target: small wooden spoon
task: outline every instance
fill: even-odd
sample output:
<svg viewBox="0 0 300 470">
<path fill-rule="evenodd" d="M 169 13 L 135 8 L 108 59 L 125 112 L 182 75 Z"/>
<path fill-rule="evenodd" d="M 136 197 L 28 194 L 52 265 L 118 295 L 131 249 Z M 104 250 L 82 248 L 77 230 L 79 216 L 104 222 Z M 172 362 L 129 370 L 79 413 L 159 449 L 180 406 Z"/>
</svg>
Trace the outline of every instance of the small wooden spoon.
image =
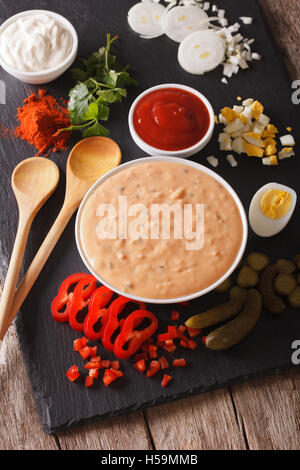
<svg viewBox="0 0 300 470">
<path fill-rule="evenodd" d="M 15 296 L 8 323 L 4 329 L 0 329 L 0 340 L 3 338 L 10 324 L 19 310 L 43 268 L 70 219 L 79 206 L 83 198 L 92 185 L 103 175 L 120 164 L 121 160 L 121 152 L 119 147 L 113 140 L 103 137 L 91 137 L 81 141 L 74 147 L 69 156 L 67 164 L 66 175 L 66 190 L 64 204 L 57 218 L 26 273 L 23 278 Z"/>
<path fill-rule="evenodd" d="M 31 225 L 37 213 L 47 200 L 52 194 L 56 188 L 59 180 L 59 171 L 56 165 L 51 161 L 45 158 L 38 157 L 34 157 L 22 161 L 14 170 L 12 177 L 12 187 L 17 201 L 19 212 L 19 223 L 12 254 L 2 294 L 0 306 L 0 340 L 3 339 L 5 328 L 10 315 L 17 284 L 23 260 L 26 245 Z"/>
</svg>

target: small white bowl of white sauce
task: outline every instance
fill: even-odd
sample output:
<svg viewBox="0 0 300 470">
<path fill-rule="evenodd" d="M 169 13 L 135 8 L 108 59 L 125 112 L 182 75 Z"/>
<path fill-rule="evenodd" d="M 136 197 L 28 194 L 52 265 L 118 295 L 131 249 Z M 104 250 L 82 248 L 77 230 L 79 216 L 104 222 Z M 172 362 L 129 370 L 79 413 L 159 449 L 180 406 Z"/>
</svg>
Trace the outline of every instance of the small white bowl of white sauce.
<svg viewBox="0 0 300 470">
<path fill-rule="evenodd" d="M 11 17 L 2 24 L 0 28 L 0 65 L 11 75 L 18 79 L 27 83 L 40 85 L 51 82 L 63 74 L 72 64 L 77 56 L 78 46 L 78 37 L 75 29 L 71 23 L 64 17 L 56 13 L 45 10 L 31 10 L 22 12 Z"/>
</svg>

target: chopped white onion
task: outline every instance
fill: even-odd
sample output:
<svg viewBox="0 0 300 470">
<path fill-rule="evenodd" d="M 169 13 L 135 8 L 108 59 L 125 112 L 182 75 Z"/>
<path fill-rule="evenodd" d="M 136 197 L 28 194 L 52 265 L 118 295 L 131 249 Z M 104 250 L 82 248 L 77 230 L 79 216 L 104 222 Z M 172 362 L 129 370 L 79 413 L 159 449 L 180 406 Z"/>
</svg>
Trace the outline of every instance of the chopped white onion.
<svg viewBox="0 0 300 470">
<path fill-rule="evenodd" d="M 210 165 L 216 168 L 219 164 L 219 160 L 215 157 L 214 156 L 210 156 L 206 158 L 208 159 L 207 160 Z"/>
<path fill-rule="evenodd" d="M 183 69 L 192 74 L 196 74 L 201 75 L 216 68 L 224 60 L 225 50 L 225 44 L 221 37 L 219 37 L 213 30 L 206 30 L 202 31 L 198 31 L 187 36 L 182 42 L 179 47 L 178 54 L 178 61 Z"/>
</svg>

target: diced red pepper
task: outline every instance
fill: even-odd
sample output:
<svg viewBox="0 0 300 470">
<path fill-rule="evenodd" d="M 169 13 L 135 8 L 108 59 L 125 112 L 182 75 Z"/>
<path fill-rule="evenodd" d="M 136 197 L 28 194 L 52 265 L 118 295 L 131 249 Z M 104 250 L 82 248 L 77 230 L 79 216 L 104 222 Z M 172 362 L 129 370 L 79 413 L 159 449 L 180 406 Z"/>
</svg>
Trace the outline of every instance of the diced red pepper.
<svg viewBox="0 0 300 470">
<path fill-rule="evenodd" d="M 149 368 L 146 375 L 147 375 L 148 379 L 149 378 L 153 377 L 160 369 L 160 365 L 159 361 L 154 361 L 156 360 L 152 361 L 151 362 Z"/>
<path fill-rule="evenodd" d="M 73 341 L 73 350 L 78 352 L 86 346 L 88 342 L 88 339 L 84 337 L 77 339 Z"/>
<path fill-rule="evenodd" d="M 79 353 L 83 359 L 87 359 L 90 355 L 92 348 L 88 346 L 86 346 L 80 350 Z"/>
<path fill-rule="evenodd" d="M 112 369 L 106 369 L 103 377 L 103 381 L 106 387 L 107 386 L 108 386 L 114 381 L 118 378 L 123 376 L 124 374 L 120 371 Z"/>
<path fill-rule="evenodd" d="M 169 327 L 168 325 L 168 334 L 169 334 L 171 339 L 174 339 L 179 337 L 178 329 L 177 326 L 170 325 Z"/>
<path fill-rule="evenodd" d="M 137 362 L 140 360 L 144 360 L 146 361 L 148 360 L 148 356 L 147 352 L 143 352 L 136 354 L 134 357 L 134 361 Z"/>
<path fill-rule="evenodd" d="M 101 360 L 100 364 L 100 368 L 102 369 L 106 369 L 110 367 L 111 363 L 111 361 L 109 360 Z"/>
<path fill-rule="evenodd" d="M 102 336 L 102 341 L 104 348 L 111 351 L 114 349 L 114 345 L 112 341 L 112 336 L 118 329 L 124 325 L 124 321 L 119 321 L 118 317 L 125 307 L 127 303 L 132 302 L 137 303 L 141 309 L 146 308 L 145 304 L 140 302 L 135 302 L 123 296 L 120 296 L 112 302 L 109 308 L 108 313 L 108 318 Z"/>
<path fill-rule="evenodd" d="M 191 338 L 198 336 L 203 333 L 201 329 L 189 328 L 188 327 L 188 332 Z"/>
<path fill-rule="evenodd" d="M 186 349 L 188 348 L 188 342 L 182 339 L 180 342 L 180 346 Z"/>
<path fill-rule="evenodd" d="M 80 376 L 78 368 L 76 365 L 73 365 L 65 374 L 69 381 L 70 380 L 72 382 L 76 381 L 79 377 Z"/>
<path fill-rule="evenodd" d="M 185 325 L 180 325 L 177 330 L 179 335 L 180 338 L 185 332 L 187 328 Z"/>
<path fill-rule="evenodd" d="M 105 286 L 101 286 L 101 287 L 95 290 L 92 295 L 90 300 L 88 313 L 84 321 L 84 332 L 87 337 L 91 340 L 99 340 L 102 336 L 106 325 L 108 321 L 108 310 L 105 308 L 108 304 L 112 298 L 113 292 Z M 100 323 L 100 327 L 95 330 L 95 326 Z"/>
<path fill-rule="evenodd" d="M 80 281 L 76 286 L 73 293 L 72 301 L 70 305 L 69 312 L 69 324 L 74 330 L 79 331 L 83 331 L 84 319 L 80 322 L 78 318 L 78 314 L 89 304 L 90 297 L 97 287 L 97 281 L 95 277 L 90 275 Z"/>
<path fill-rule="evenodd" d="M 70 288 L 76 284 L 83 279 L 88 277 L 88 274 L 84 273 L 76 273 L 66 278 L 62 283 L 59 288 L 58 294 L 56 296 L 53 300 L 51 306 L 51 312 L 54 319 L 58 322 L 63 323 L 68 321 L 69 317 L 69 312 L 70 306 L 73 296 L 73 292 L 70 292 Z"/>
<path fill-rule="evenodd" d="M 97 355 L 99 356 L 92 356 L 90 360 L 92 362 L 100 362 L 101 360 L 101 356 Z"/>
<path fill-rule="evenodd" d="M 174 310 L 171 313 L 171 319 L 172 321 L 176 321 L 178 320 L 180 315 L 178 311 Z"/>
<path fill-rule="evenodd" d="M 195 350 L 196 349 L 198 345 L 197 344 L 194 340 L 190 340 L 188 344 L 188 348 L 192 350 Z"/>
<path fill-rule="evenodd" d="M 97 369 L 101 368 L 101 362 L 103 361 L 99 361 L 91 360 L 91 361 L 87 363 L 84 365 L 85 369 L 89 370 L 92 369 Z"/>
<path fill-rule="evenodd" d="M 170 381 L 171 379 L 172 381 L 172 377 L 169 375 L 165 374 L 162 381 L 161 385 L 162 387 L 166 387 L 167 385 Z"/>
<path fill-rule="evenodd" d="M 143 359 L 142 359 L 138 361 L 134 364 L 134 366 L 138 372 L 142 373 L 145 372 L 146 368 L 145 360 Z"/>
<path fill-rule="evenodd" d="M 176 346 L 174 343 L 171 345 L 167 345 L 163 346 L 163 349 L 170 353 L 174 352 L 176 350 Z"/>
<path fill-rule="evenodd" d="M 205 346 L 206 344 L 207 337 L 202 337 L 202 342 Z"/>
<path fill-rule="evenodd" d="M 111 361 L 111 368 L 116 369 L 114 370 L 119 370 L 120 366 L 120 365 L 119 361 Z"/>
<path fill-rule="evenodd" d="M 90 357 L 97 357 L 97 346 L 93 346 L 95 347 L 91 347 L 90 353 Z"/>
<path fill-rule="evenodd" d="M 150 359 L 154 359 L 157 358 L 157 346 L 153 345 L 149 345 L 148 348 L 149 355 Z"/>
<path fill-rule="evenodd" d="M 159 360 L 161 370 L 169 368 L 169 364 L 167 360 L 164 356 L 163 356 L 158 359 L 158 362 Z"/>
<path fill-rule="evenodd" d="M 162 345 L 160 344 L 164 344 L 167 341 L 171 339 L 172 339 L 169 333 L 161 333 L 163 334 L 158 334 L 157 337 L 157 344 Z"/>
<path fill-rule="evenodd" d="M 97 379 L 99 375 L 99 370 L 97 369 L 90 369 L 89 372 L 89 376 L 93 378 L 93 379 Z"/>
<path fill-rule="evenodd" d="M 113 349 L 115 355 L 121 359 L 126 359 L 134 355 L 145 341 L 153 335 L 157 329 L 158 325 L 158 320 L 154 314 L 144 309 L 140 309 L 132 313 L 127 317 L 119 334 L 115 341 Z M 135 329 L 146 319 L 150 320 L 150 325 L 141 330 Z"/>
<path fill-rule="evenodd" d="M 179 358 L 181 359 L 176 359 L 174 360 L 172 365 L 175 367 L 184 367 L 186 366 L 186 362 L 184 358 Z"/>
<path fill-rule="evenodd" d="M 85 387 L 89 388 L 90 387 L 92 386 L 94 382 L 94 378 L 90 376 L 86 376 L 85 381 Z"/>
</svg>

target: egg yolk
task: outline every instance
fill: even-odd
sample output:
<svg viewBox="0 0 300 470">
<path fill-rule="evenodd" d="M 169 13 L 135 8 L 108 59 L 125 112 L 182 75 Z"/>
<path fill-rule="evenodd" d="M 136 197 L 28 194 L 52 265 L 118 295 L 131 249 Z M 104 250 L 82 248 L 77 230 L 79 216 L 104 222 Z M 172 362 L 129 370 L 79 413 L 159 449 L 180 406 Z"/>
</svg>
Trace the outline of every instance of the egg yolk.
<svg viewBox="0 0 300 470">
<path fill-rule="evenodd" d="M 264 215 L 270 218 L 275 220 L 283 218 L 287 214 L 291 207 L 292 203 L 292 199 L 291 194 L 285 191 L 277 189 L 273 189 L 266 192 L 262 197 L 260 203 L 260 208 Z"/>
</svg>

